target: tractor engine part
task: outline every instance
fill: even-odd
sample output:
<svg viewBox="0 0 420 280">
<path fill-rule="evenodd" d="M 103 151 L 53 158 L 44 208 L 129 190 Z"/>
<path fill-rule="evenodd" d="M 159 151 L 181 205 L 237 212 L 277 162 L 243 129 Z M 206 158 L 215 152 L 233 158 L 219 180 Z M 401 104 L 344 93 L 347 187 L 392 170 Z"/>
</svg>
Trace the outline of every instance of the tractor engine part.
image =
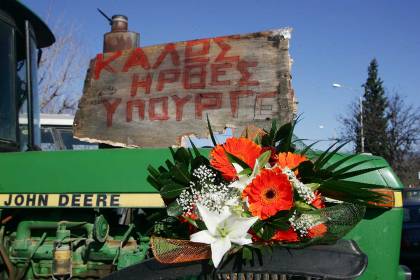
<svg viewBox="0 0 420 280">
<path fill-rule="evenodd" d="M 114 211 L 110 211 L 105 215 L 101 214 L 94 210 L 90 210 L 90 215 L 85 214 L 81 221 L 71 221 L 71 216 L 76 216 L 80 211 L 74 210 L 66 216 L 67 220 L 59 221 L 45 221 L 33 219 L 42 217 L 45 212 L 34 210 L 32 220 L 20 221 L 15 224 L 11 222 L 2 226 L 0 240 L 5 240 L 0 243 L 1 262 L 5 265 L 5 269 L 0 271 L 0 279 L 58 279 L 62 280 L 69 279 L 95 279 L 140 262 L 146 258 L 149 247 L 149 238 L 138 235 L 138 228 L 133 224 L 126 226 L 119 225 Z M 8 233 L 2 239 L 2 232 Z M 108 220 L 113 221 L 111 225 Z"/>
<path fill-rule="evenodd" d="M 66 277 L 66 280 L 67 279 L 71 278 L 72 272 L 72 258 L 71 249 L 69 245 L 57 245 L 54 250 L 53 253 L 53 267 L 52 265 L 53 276 L 58 277 Z"/>
</svg>

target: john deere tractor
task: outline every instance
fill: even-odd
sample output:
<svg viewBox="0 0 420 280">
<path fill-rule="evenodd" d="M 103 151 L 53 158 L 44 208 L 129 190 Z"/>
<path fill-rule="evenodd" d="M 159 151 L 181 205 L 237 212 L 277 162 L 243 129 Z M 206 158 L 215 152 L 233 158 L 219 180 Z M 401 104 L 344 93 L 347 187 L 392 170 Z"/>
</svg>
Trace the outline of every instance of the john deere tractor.
<svg viewBox="0 0 420 280">
<path fill-rule="evenodd" d="M 0 152 L 0 203 L 0 279 L 97 279 L 105 277 L 109 279 L 172 279 L 190 276 L 221 279 L 298 279 L 296 275 L 307 277 L 378 279 L 404 279 L 404 273 L 398 264 L 400 239 L 403 213 L 400 198 L 401 183 L 389 167 L 384 168 L 355 179 L 381 186 L 394 187 L 395 203 L 385 210 L 369 209 L 365 218 L 347 237 L 350 241 L 341 241 L 334 245 L 318 246 L 302 249 L 277 250 L 265 266 L 245 267 L 239 268 L 232 264 L 227 264 L 223 271 L 215 271 L 205 262 L 174 265 L 164 265 L 155 261 L 149 250 L 149 236 L 155 217 L 165 210 L 161 197 L 147 181 L 147 168 L 149 164 L 158 166 L 170 156 L 169 150 L 152 148 L 132 149 L 106 149 L 83 151 L 60 151 L 40 152 L 40 136 L 39 103 L 37 87 L 37 68 L 43 49 L 53 44 L 56 38 L 46 24 L 29 9 L 19 2 L 11 0 L 0 0 Z M 379 159 L 374 164 L 389 166 L 384 160 Z M 322 263 L 328 264 L 328 268 L 321 269 Z M 351 269 L 343 273 L 345 266 Z"/>
</svg>

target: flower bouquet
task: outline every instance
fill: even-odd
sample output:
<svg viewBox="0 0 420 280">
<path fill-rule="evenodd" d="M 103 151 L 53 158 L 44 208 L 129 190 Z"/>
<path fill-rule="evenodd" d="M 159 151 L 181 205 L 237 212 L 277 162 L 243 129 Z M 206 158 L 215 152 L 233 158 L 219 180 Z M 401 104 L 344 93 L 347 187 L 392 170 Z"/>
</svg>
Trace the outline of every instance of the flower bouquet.
<svg viewBox="0 0 420 280">
<path fill-rule="evenodd" d="M 372 190 L 372 185 L 345 181 L 348 178 L 373 171 L 383 167 L 360 168 L 368 160 L 354 161 L 355 155 L 341 155 L 337 152 L 347 143 L 335 144 L 323 153 L 316 153 L 309 147 L 298 149 L 292 133 L 297 121 L 278 126 L 274 120 L 270 131 L 255 128 L 246 130 L 240 138 L 231 137 L 223 144 L 217 144 L 208 121 L 210 135 L 215 146 L 210 152 L 208 160 L 192 143 L 192 150 L 181 148 L 171 151 L 174 161 L 168 161 L 157 169 L 150 166 L 148 181 L 159 191 L 167 206 L 165 215 L 156 223 L 151 241 L 155 258 L 164 263 L 176 263 L 210 258 L 217 268 L 225 256 L 235 253 L 241 253 L 244 260 L 252 258 L 252 250 L 261 250 L 270 246 L 303 247 L 312 244 L 333 242 L 341 238 L 362 219 L 367 204 L 382 202 L 387 198 Z"/>
</svg>

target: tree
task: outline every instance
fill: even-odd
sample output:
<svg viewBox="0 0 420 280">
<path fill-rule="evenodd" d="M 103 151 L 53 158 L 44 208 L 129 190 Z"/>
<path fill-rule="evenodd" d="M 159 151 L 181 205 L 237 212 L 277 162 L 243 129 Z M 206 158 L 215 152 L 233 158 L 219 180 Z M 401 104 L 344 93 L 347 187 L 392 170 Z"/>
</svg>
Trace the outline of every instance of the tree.
<svg viewBox="0 0 420 280">
<path fill-rule="evenodd" d="M 386 98 L 382 80 L 378 76 L 378 65 L 376 59 L 372 59 L 368 68 L 368 77 L 366 81 L 363 85 L 364 90 L 363 101 L 363 125 L 364 147 L 364 151 L 377 155 L 385 157 L 387 156 L 386 152 L 387 142 L 387 120 L 386 111 L 388 104 L 387 98 Z M 361 151 L 360 145 L 356 150 Z M 360 133 L 359 129 L 358 133 Z"/>
<path fill-rule="evenodd" d="M 404 184 L 405 186 L 412 187 L 419 186 L 419 182 L 418 173 L 420 169 L 420 152 L 418 151 L 414 151 L 405 156 L 403 161 L 396 171 L 400 179 Z"/>
<path fill-rule="evenodd" d="M 52 3 L 51 1 L 49 11 L 46 16 L 46 21 L 53 31 L 56 38 L 56 42 L 48 48 L 43 50 L 43 54 L 39 66 L 38 76 L 39 80 L 38 85 L 40 94 L 41 108 L 41 112 L 46 113 L 74 113 L 77 108 L 77 102 L 82 93 L 83 77 L 86 72 L 88 62 L 87 57 L 83 50 L 84 49 L 78 35 L 79 28 L 74 24 L 61 22 L 58 16 L 51 17 Z"/>
<path fill-rule="evenodd" d="M 388 120 L 387 141 L 387 158 L 394 170 L 399 176 L 402 181 L 407 184 L 414 184 L 415 180 L 413 180 L 419 170 L 420 164 L 420 155 L 416 149 L 417 138 L 420 133 L 420 108 L 416 108 L 411 105 L 406 105 L 400 94 L 394 94 L 389 101 L 388 111 L 387 116 Z"/>
<path fill-rule="evenodd" d="M 383 82 L 378 76 L 378 62 L 373 58 L 368 68 L 368 77 L 366 81 L 362 86 L 364 88 L 363 103 L 363 133 L 365 140 L 365 147 L 364 151 L 383 157 L 387 160 L 404 184 L 408 185 L 416 182 L 415 176 L 420 165 L 420 154 L 417 149 L 418 137 L 420 130 L 420 108 L 415 108 L 411 105 L 406 105 L 402 97 L 397 93 L 388 98 L 385 93 Z M 351 141 L 355 144 L 355 151 L 360 153 L 361 149 L 360 109 L 356 101 L 349 106 L 349 115 L 339 117 L 342 127 L 342 138 Z"/>
</svg>

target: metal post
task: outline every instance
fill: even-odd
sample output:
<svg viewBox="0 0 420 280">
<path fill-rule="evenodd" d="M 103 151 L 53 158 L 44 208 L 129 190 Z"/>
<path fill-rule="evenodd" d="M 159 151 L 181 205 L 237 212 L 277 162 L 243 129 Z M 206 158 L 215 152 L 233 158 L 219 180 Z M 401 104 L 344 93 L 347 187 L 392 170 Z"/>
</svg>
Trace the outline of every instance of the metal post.
<svg viewBox="0 0 420 280">
<path fill-rule="evenodd" d="M 27 81 L 26 85 L 27 89 L 27 104 L 28 126 L 28 150 L 35 150 L 34 115 L 34 98 L 32 74 L 32 70 L 33 64 L 32 66 L 31 47 L 31 42 L 30 44 L 31 36 L 31 28 L 30 23 L 27 19 L 25 22 L 25 33 L 26 55 L 26 77 Z"/>
<path fill-rule="evenodd" d="M 364 153 L 364 135 L 363 118 L 363 100 L 362 96 L 359 97 L 360 107 L 360 129 L 361 147 L 361 153 Z"/>
</svg>

